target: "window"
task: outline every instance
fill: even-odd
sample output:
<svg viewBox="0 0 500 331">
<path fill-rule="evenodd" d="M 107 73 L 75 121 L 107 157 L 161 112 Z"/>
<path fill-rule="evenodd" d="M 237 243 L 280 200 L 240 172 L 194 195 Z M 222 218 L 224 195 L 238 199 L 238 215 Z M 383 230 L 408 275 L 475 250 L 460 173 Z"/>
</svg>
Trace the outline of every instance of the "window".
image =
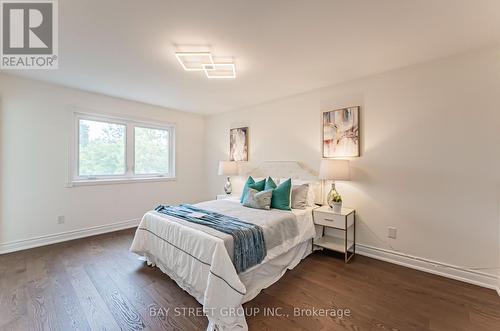
<svg viewBox="0 0 500 331">
<path fill-rule="evenodd" d="M 153 123 L 147 123 L 126 119 L 110 118 L 85 114 L 75 113 L 76 136 L 74 159 L 74 170 L 72 180 L 74 184 L 102 183 L 126 181 L 170 179 L 175 177 L 174 166 L 174 149 L 175 129 L 173 125 Z"/>
<path fill-rule="evenodd" d="M 78 175 L 82 177 L 126 175 L 126 160 L 125 156 L 126 136 L 126 125 L 120 124 L 80 119 L 79 122 L 79 158 Z"/>
<path fill-rule="evenodd" d="M 160 174 L 169 172 L 169 155 L 168 151 L 169 141 L 169 131 L 167 130 L 148 128 L 136 126 L 134 134 L 135 146 L 135 164 L 134 168 L 136 174 Z"/>
</svg>

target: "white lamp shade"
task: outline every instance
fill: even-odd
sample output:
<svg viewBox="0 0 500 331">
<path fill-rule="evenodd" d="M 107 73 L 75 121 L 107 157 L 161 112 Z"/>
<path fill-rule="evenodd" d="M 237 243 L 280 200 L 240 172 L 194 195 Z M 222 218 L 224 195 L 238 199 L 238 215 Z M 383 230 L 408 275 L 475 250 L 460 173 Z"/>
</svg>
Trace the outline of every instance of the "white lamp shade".
<svg viewBox="0 0 500 331">
<path fill-rule="evenodd" d="M 341 180 L 346 181 L 350 180 L 350 167 L 349 160 L 333 159 L 322 159 L 320 165 L 319 178 L 325 180 Z"/>
<path fill-rule="evenodd" d="M 227 176 L 238 175 L 238 167 L 236 162 L 230 161 L 220 161 L 219 163 L 218 174 Z"/>
</svg>

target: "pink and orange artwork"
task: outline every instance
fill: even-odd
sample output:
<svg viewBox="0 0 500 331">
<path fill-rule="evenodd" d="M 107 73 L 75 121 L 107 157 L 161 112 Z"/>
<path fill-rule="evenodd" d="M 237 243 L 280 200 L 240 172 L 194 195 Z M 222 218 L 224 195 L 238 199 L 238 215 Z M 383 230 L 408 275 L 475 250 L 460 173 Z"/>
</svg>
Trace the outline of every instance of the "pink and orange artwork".
<svg viewBox="0 0 500 331">
<path fill-rule="evenodd" d="M 349 157 L 354 157 L 359 156 L 359 107 L 357 106 L 355 107 L 345 108 L 336 110 L 323 112 L 323 128 L 322 143 L 323 157 L 326 158 Z"/>
</svg>

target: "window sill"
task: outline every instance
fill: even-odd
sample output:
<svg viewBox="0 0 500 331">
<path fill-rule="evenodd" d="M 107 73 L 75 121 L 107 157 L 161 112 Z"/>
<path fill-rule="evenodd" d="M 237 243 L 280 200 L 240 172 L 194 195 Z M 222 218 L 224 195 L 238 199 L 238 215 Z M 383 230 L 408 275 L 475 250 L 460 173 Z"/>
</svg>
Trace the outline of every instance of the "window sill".
<svg viewBox="0 0 500 331">
<path fill-rule="evenodd" d="M 131 178 L 109 179 L 110 178 L 104 179 L 80 180 L 75 180 L 69 183 L 68 187 L 89 186 L 102 185 L 123 184 L 138 183 L 153 182 L 176 181 L 176 177 L 144 177 L 140 178 Z"/>
</svg>

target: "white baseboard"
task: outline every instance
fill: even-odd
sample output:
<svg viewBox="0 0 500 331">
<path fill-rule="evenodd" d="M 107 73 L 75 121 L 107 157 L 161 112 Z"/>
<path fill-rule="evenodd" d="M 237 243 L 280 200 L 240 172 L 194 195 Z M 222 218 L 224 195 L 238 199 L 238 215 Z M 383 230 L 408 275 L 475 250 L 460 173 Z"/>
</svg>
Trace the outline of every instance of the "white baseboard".
<svg viewBox="0 0 500 331">
<path fill-rule="evenodd" d="M 495 290 L 500 294 L 500 290 L 498 287 L 498 277 L 494 275 L 481 272 L 443 263 L 409 255 L 394 251 L 361 244 L 356 244 L 356 253 L 365 256 L 403 266 L 422 271 L 461 281 Z"/>
<path fill-rule="evenodd" d="M 485 273 L 422 258 L 408 255 L 398 252 L 361 244 L 356 244 L 356 253 L 368 257 L 426 272 L 465 282 L 484 287 L 496 290 L 500 297 L 500 289 L 498 286 L 498 277 Z M 71 240 L 106 233 L 131 228 L 139 225 L 141 219 L 135 219 L 115 223 L 64 232 L 51 235 L 47 235 L 4 243 L 0 243 L 0 254 L 8 253 L 27 249 Z"/>
<path fill-rule="evenodd" d="M 131 220 L 123 221 L 110 224 L 97 226 L 81 229 L 63 232 L 55 234 L 42 236 L 26 239 L 3 243 L 0 243 L 0 254 L 3 254 L 27 249 L 61 242 L 85 237 L 121 230 L 138 226 L 140 222 L 140 219 L 135 219 Z"/>
</svg>

